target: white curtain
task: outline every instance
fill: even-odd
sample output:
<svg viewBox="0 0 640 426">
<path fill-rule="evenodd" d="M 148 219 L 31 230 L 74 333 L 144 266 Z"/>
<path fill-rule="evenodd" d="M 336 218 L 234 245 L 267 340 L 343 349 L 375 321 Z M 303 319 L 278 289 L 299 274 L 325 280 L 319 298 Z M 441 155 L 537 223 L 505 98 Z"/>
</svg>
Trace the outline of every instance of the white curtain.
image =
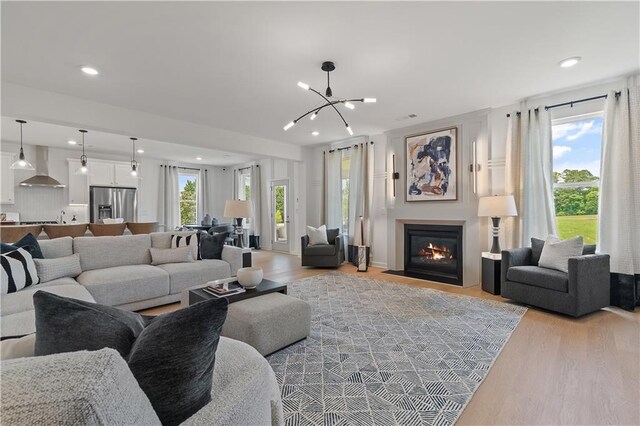
<svg viewBox="0 0 640 426">
<path fill-rule="evenodd" d="M 523 224 L 521 245 L 529 246 L 531 237 L 544 239 L 548 234 L 557 235 L 554 200 L 553 195 L 552 166 L 552 134 L 550 114 L 543 106 L 522 113 L 523 117 L 524 143 L 522 155 L 523 159 L 523 172 L 521 177 L 522 185 L 522 210 L 518 213 L 522 216 Z"/>
<path fill-rule="evenodd" d="M 179 195 L 178 172 L 176 166 L 162 165 L 161 168 L 160 185 L 159 202 L 159 213 L 158 217 L 161 226 L 164 226 L 164 230 L 169 231 L 173 230 L 180 225 L 179 200 Z"/>
<path fill-rule="evenodd" d="M 207 213 L 211 215 L 212 210 L 211 207 L 211 194 L 209 178 L 209 173 L 207 169 L 200 169 L 198 178 L 197 191 L 197 223 L 199 224 Z"/>
<path fill-rule="evenodd" d="M 629 88 L 622 90 L 620 96 L 616 97 L 614 92 L 608 93 L 605 106 L 600 183 L 598 241 L 599 251 L 610 255 L 611 272 L 629 275 L 640 274 L 640 117 L 640 88 L 637 77 L 629 80 Z"/>
<path fill-rule="evenodd" d="M 260 169 L 259 165 L 253 165 L 251 168 L 251 200 L 253 204 L 254 212 L 254 216 L 250 222 L 250 234 L 258 236 L 260 235 L 261 227 L 261 193 L 262 191 Z"/>
<path fill-rule="evenodd" d="M 342 156 L 340 151 L 336 150 L 325 152 L 325 161 L 324 184 L 325 192 L 324 215 L 326 227 L 331 229 L 336 228 L 342 229 L 342 199 L 341 176 Z"/>
<path fill-rule="evenodd" d="M 522 246 L 522 177 L 521 179 L 523 158 L 522 156 L 521 117 L 519 112 L 514 111 L 509 115 L 508 120 L 506 147 L 505 170 L 505 194 L 514 196 L 519 216 L 504 218 L 503 232 L 505 243 L 504 248 L 516 248 Z"/>
<path fill-rule="evenodd" d="M 350 151 L 351 157 L 349 175 L 349 215 L 348 213 L 349 244 L 354 245 L 370 245 L 370 217 L 372 197 L 372 175 L 373 147 L 370 143 L 366 142 L 353 146 Z M 360 217 L 363 218 L 364 226 L 361 225 Z M 362 228 L 364 228 L 364 235 L 362 235 Z"/>
</svg>

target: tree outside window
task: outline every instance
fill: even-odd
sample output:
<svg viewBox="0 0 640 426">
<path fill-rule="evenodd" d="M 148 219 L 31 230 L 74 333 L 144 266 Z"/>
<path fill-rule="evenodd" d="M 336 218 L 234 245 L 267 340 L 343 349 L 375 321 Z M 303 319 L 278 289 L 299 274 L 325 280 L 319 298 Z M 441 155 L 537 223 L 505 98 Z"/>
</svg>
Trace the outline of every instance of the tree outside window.
<svg viewBox="0 0 640 426">
<path fill-rule="evenodd" d="M 197 176 L 192 174 L 181 174 L 179 176 L 179 193 L 180 215 L 180 223 L 184 225 L 187 224 L 197 224 Z"/>
<path fill-rule="evenodd" d="M 553 170 L 554 198 L 559 237 L 564 239 L 579 236 L 584 238 L 585 243 L 594 244 L 597 238 L 599 175 L 601 156 L 602 129 L 603 121 L 601 114 L 588 117 L 570 118 L 554 124 L 553 129 Z"/>
</svg>

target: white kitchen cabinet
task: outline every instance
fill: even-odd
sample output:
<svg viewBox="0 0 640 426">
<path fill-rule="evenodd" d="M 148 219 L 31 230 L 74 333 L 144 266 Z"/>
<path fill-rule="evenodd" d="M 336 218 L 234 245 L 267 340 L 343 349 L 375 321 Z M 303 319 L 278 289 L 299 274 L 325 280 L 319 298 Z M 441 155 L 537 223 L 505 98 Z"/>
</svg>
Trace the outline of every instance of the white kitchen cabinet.
<svg viewBox="0 0 640 426">
<path fill-rule="evenodd" d="M 14 155 L 9 153 L 1 153 L 1 165 L 0 199 L 0 203 L 5 204 L 15 204 L 15 196 L 14 198 L 15 189 L 14 170 L 10 168 L 14 160 Z"/>
<path fill-rule="evenodd" d="M 94 161 L 89 160 L 88 165 L 90 172 L 89 181 L 89 185 L 94 186 L 128 187 L 138 188 L 138 179 L 133 177 L 130 175 L 131 167 L 129 163 L 120 162 Z"/>
<path fill-rule="evenodd" d="M 85 175 L 76 175 L 75 172 L 80 168 L 81 164 L 80 160 L 74 159 L 68 159 L 68 191 L 69 203 L 70 205 L 77 204 L 89 204 L 89 198 L 88 177 Z"/>
<path fill-rule="evenodd" d="M 137 188 L 138 184 L 138 178 L 131 176 L 131 164 L 115 164 L 115 186 Z"/>
<path fill-rule="evenodd" d="M 93 161 L 89 160 L 87 164 L 89 171 L 89 184 L 93 186 L 115 186 L 115 178 L 114 163 L 108 162 Z"/>
</svg>

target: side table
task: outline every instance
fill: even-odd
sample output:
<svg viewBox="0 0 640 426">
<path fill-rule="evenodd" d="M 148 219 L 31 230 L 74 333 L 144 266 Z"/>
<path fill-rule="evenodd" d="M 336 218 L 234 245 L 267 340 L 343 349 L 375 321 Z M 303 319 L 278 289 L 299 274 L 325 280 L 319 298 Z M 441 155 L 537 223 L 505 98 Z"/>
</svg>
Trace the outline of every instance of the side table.
<svg viewBox="0 0 640 426">
<path fill-rule="evenodd" d="M 485 291 L 495 295 L 501 295 L 501 254 L 495 254 L 487 252 L 482 252 L 482 289 Z"/>
</svg>

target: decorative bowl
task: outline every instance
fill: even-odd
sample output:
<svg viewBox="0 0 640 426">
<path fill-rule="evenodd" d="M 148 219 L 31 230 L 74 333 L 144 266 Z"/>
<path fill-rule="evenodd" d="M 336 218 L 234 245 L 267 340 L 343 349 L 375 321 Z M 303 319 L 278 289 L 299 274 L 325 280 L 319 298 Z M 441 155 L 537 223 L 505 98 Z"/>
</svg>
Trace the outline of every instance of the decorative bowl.
<svg viewBox="0 0 640 426">
<path fill-rule="evenodd" d="M 258 286 L 262 282 L 263 276 L 263 272 L 262 268 L 258 267 L 247 267 L 238 269 L 237 273 L 238 283 L 246 289 L 252 289 Z"/>
</svg>

